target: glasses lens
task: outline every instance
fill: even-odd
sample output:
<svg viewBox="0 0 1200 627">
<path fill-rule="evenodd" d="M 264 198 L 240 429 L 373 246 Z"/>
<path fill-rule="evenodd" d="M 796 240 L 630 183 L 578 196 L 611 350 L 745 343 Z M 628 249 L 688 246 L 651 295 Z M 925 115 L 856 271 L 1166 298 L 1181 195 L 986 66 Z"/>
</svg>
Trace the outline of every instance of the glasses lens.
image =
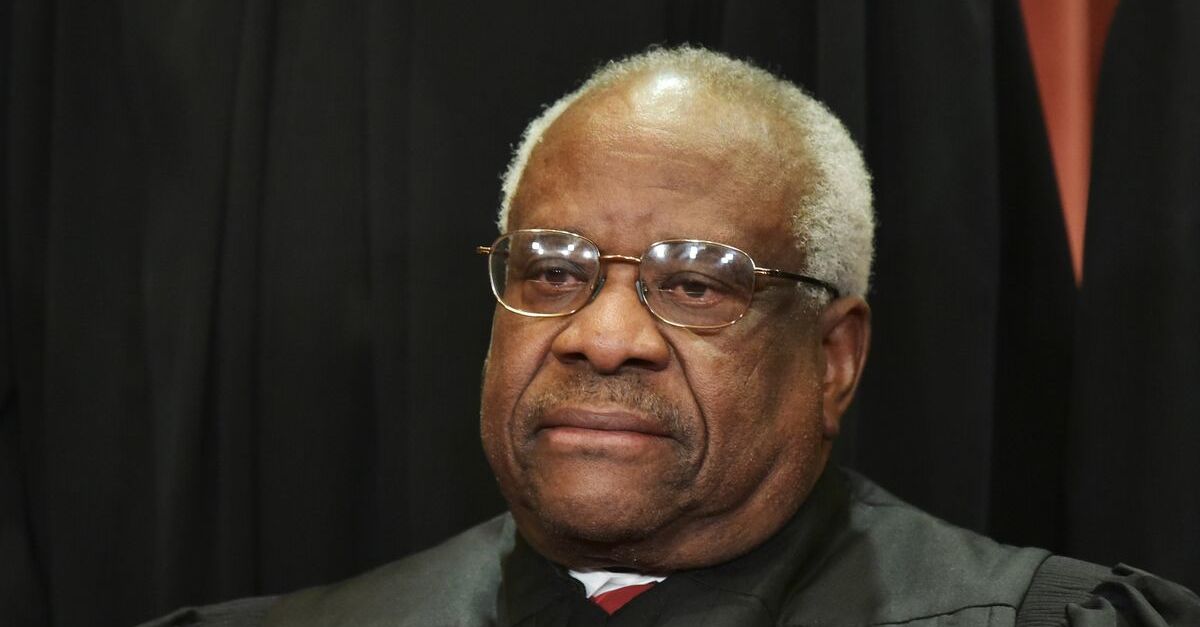
<svg viewBox="0 0 1200 627">
<path fill-rule="evenodd" d="M 497 241 L 490 256 L 490 273 L 494 293 L 505 306 L 523 313 L 552 315 L 573 312 L 588 302 L 599 274 L 599 252 L 590 242 L 574 234 L 552 231 L 525 230 L 512 232 Z"/>
<path fill-rule="evenodd" d="M 642 260 L 641 276 L 648 306 L 660 317 L 675 324 L 697 327 L 717 327 L 729 324 L 739 319 L 748 308 L 753 295 L 755 278 L 753 261 L 744 253 L 726 246 L 705 242 L 681 240 L 664 242 L 654 245 Z"/>
</svg>

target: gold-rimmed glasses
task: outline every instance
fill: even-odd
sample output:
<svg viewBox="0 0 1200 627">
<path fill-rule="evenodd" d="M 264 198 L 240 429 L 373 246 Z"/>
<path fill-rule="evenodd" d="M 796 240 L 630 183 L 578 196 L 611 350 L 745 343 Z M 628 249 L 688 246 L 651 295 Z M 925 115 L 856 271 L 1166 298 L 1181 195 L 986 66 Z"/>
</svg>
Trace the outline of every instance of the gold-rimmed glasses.
<svg viewBox="0 0 1200 627">
<path fill-rule="evenodd" d="M 523 229 L 502 235 L 490 246 L 477 246 L 477 254 L 488 254 L 491 285 L 498 302 L 509 311 L 530 317 L 554 317 L 574 314 L 592 301 L 604 284 L 603 262 L 638 264 L 637 292 L 642 303 L 657 318 L 672 326 L 695 329 L 713 329 L 732 325 L 744 316 L 753 298 L 757 277 L 762 276 L 793 280 L 826 290 L 836 299 L 838 291 L 833 285 L 812 277 L 776 269 L 758 267 L 747 253 L 735 247 L 705 240 L 681 239 L 664 240 L 651 244 L 641 257 L 601 253 L 598 246 L 586 237 L 572 232 L 548 229 Z"/>
</svg>

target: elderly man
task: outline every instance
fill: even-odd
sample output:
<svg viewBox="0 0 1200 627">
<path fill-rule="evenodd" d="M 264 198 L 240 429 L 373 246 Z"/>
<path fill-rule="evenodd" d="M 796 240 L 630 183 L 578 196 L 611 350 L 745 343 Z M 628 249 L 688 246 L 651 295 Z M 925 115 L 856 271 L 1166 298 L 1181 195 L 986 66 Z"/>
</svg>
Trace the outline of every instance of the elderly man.
<svg viewBox="0 0 1200 627">
<path fill-rule="evenodd" d="M 483 389 L 481 440 L 511 511 L 444 544 L 347 582 L 281 597 L 178 612 L 160 624 L 377 625 L 1000 625 L 1027 624 L 1200 624 L 1197 598 L 1182 588 L 1132 569 L 1109 570 L 1031 549 L 1006 547 L 913 509 L 860 477 L 828 466 L 830 451 L 862 371 L 869 343 L 870 311 L 865 301 L 873 247 L 869 179 L 858 151 L 840 123 L 824 107 L 792 85 L 758 69 L 705 50 L 656 50 L 607 66 L 532 122 L 505 178 L 500 239 L 483 248 L 497 303 Z"/>
</svg>

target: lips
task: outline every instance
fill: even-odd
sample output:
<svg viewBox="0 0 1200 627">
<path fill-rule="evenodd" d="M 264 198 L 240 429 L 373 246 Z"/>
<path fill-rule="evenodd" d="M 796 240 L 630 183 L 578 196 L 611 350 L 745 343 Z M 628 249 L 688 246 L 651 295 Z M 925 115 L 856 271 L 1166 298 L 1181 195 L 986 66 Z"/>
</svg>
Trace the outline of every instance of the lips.
<svg viewBox="0 0 1200 627">
<path fill-rule="evenodd" d="M 555 409 L 544 413 L 538 424 L 538 431 L 554 429 L 574 429 L 601 432 L 627 433 L 661 437 L 671 437 L 671 432 L 654 417 L 619 409 L 589 408 L 572 407 Z"/>
</svg>

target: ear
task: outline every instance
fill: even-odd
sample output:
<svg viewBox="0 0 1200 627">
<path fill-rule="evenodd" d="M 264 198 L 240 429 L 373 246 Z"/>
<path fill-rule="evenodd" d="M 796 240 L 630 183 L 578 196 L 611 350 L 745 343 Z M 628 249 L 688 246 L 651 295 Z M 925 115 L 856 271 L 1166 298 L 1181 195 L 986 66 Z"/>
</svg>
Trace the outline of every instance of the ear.
<svg viewBox="0 0 1200 627">
<path fill-rule="evenodd" d="M 823 400 L 823 426 L 825 437 L 830 441 L 839 434 L 841 418 L 850 405 L 862 373 L 869 347 L 870 337 L 870 309 L 865 300 L 857 296 L 838 298 L 824 308 L 818 319 L 825 370 L 822 384 Z"/>
</svg>

